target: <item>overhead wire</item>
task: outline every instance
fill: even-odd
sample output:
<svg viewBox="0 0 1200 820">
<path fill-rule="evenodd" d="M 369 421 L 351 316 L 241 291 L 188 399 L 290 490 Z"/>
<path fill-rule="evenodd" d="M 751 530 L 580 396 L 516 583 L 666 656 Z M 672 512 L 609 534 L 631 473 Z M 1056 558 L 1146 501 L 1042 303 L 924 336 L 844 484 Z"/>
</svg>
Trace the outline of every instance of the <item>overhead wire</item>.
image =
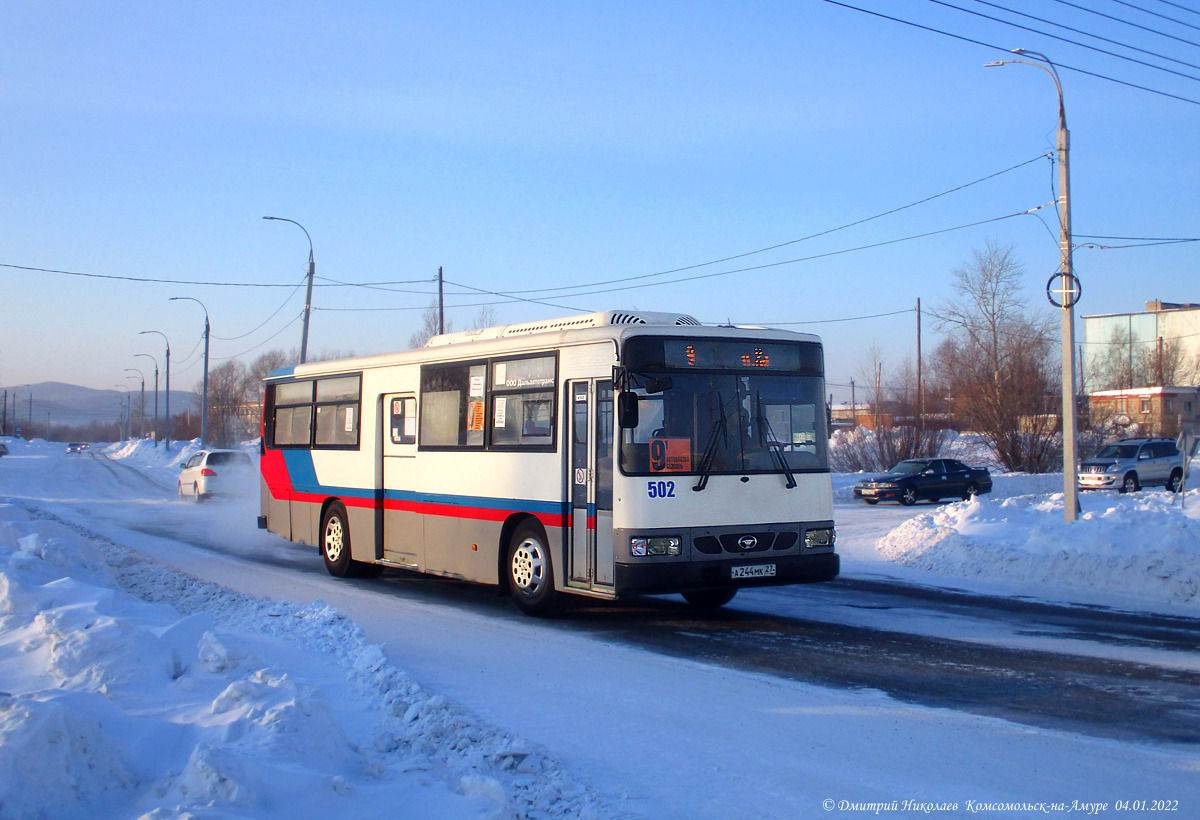
<svg viewBox="0 0 1200 820">
<path fill-rule="evenodd" d="M 1200 26 L 1194 25 L 1160 13 L 1155 12 L 1127 1 L 1128 0 L 1111 0 L 1118 4 L 1144 13 L 1165 20 L 1194 29 L 1200 30 Z"/>
<path fill-rule="evenodd" d="M 869 315 L 832 319 L 780 322 L 769 322 L 753 323 L 771 327 L 781 327 L 802 325 L 825 324 L 839 323 L 887 317 L 916 312 L 916 307 L 894 311 Z"/>
<path fill-rule="evenodd" d="M 985 0 L 974 0 L 974 2 L 1027 19 L 1032 20 L 1069 31 L 1104 42 L 1163 60 L 1192 68 L 1200 69 L 1200 64 L 1191 63 L 1093 33 L 1071 26 L 1033 15 Z"/>
<path fill-rule="evenodd" d="M 1029 209 L 993 218 L 942 229 L 874 243 L 802 257 L 729 270 L 678 278 L 664 281 L 622 286 L 570 294 L 572 296 L 582 296 L 630 290 L 693 281 L 767 269 L 873 249 L 994 223 L 1021 216 L 1028 215 L 1049 205 L 1045 204 Z"/>
<path fill-rule="evenodd" d="M 1032 33 L 1122 60 L 1191 80 L 1200 82 L 1200 77 L 1198 77 L 1171 69 L 1084 43 L 1036 29 L 990 15 L 964 8 L 942 0 L 926 0 L 926 2 L 1015 28 L 1024 31 Z"/>
<path fill-rule="evenodd" d="M 1054 0 L 1054 2 L 1103 18 L 1153 34 L 1189 45 L 1200 47 L 1197 43 L 1121 18 L 1065 0 Z"/>
<path fill-rule="evenodd" d="M 1193 9 L 1171 1 L 1172 0 L 1156 0 L 1158 2 L 1195 15 L 1200 16 L 1200 11 Z"/>
<path fill-rule="evenodd" d="M 303 278 L 300 283 L 296 285 L 292 292 L 285 298 L 284 302 L 261 323 L 251 330 L 237 336 L 225 337 L 214 335 L 211 337 L 223 341 L 234 341 L 239 340 L 256 332 L 263 327 L 282 311 L 305 283 Z"/>
<path fill-rule="evenodd" d="M 547 294 L 639 280 L 679 273 L 732 261 L 794 245 L 868 223 L 922 205 L 993 179 L 1052 156 L 1044 153 L 1033 158 L 975 180 L 896 208 L 802 237 L 762 248 L 717 259 L 652 273 L 606 280 L 590 283 L 552 288 L 505 291 L 504 295 L 532 293 Z M 562 294 L 568 296 L 577 294 Z"/>
<path fill-rule="evenodd" d="M 302 311 L 286 324 L 273 334 L 254 346 L 231 356 L 213 357 L 219 360 L 225 360 L 239 358 L 264 346 L 273 340 L 293 325 L 304 316 Z"/>
<path fill-rule="evenodd" d="M 878 12 L 835 0 L 822 0 L 822 2 L 865 14 L 967 43 L 984 47 L 992 50 L 1011 54 L 1012 50 L 987 42 Z M 1200 106 L 1200 100 L 1185 97 L 1083 69 L 1055 60 L 1054 65 L 1058 68 L 1160 96 Z"/>
</svg>

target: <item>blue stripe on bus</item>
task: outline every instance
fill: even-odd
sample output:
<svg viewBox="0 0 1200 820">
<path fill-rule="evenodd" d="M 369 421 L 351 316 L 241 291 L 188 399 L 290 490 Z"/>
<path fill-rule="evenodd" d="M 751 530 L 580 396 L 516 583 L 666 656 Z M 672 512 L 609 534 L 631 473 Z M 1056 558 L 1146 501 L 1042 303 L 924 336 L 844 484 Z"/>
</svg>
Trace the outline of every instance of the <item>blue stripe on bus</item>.
<svg viewBox="0 0 1200 820">
<path fill-rule="evenodd" d="M 566 515 L 568 504 L 558 501 L 545 501 L 508 498 L 496 498 L 429 493 L 399 490 L 384 490 L 384 500 L 478 509 L 507 510 L 547 515 Z M 317 477 L 311 451 L 305 450 L 282 450 L 293 491 L 299 493 L 361 499 L 375 499 L 378 493 L 372 488 L 352 488 L 322 484 Z"/>
</svg>

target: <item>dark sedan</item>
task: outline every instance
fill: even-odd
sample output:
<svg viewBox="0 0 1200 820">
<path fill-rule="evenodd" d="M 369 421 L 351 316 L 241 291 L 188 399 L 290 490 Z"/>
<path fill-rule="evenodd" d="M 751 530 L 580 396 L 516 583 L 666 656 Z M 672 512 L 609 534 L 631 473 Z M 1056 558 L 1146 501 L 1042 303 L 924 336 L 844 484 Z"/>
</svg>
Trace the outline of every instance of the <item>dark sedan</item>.
<svg viewBox="0 0 1200 820">
<path fill-rule="evenodd" d="M 894 466 L 888 473 L 863 479 L 855 485 L 854 498 L 862 498 L 867 504 L 875 504 L 882 500 L 895 500 L 905 505 L 911 505 L 923 499 L 937 502 L 945 497 L 967 499 L 972 496 L 991 492 L 992 482 L 988 469 L 970 467 L 955 459 L 908 459 Z"/>
</svg>

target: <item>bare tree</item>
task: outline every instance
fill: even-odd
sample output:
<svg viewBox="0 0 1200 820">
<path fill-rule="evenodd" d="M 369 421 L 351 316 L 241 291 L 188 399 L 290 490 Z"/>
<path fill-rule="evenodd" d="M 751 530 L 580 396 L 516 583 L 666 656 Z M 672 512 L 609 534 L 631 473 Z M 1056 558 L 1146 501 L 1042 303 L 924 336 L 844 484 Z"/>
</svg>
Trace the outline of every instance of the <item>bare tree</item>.
<svg viewBox="0 0 1200 820">
<path fill-rule="evenodd" d="M 421 326 L 410 336 L 409 347 L 414 348 L 422 347 L 432 338 L 439 333 L 439 318 L 437 302 L 435 301 L 423 312 Z M 444 328 L 447 333 L 452 331 L 452 323 L 447 321 Z"/>
<path fill-rule="evenodd" d="M 479 311 L 475 317 L 472 324 L 473 329 L 480 329 L 494 327 L 499 323 L 494 305 L 486 304 L 481 306 Z"/>
<path fill-rule="evenodd" d="M 875 472 L 886 470 L 905 459 L 937 456 L 946 442 L 947 434 L 941 426 L 928 426 L 918 423 L 916 406 L 915 369 L 910 361 L 903 362 L 898 373 L 894 375 L 887 370 L 881 346 L 873 342 L 867 350 L 866 358 L 859 371 L 866 384 L 872 419 L 871 430 L 863 426 L 839 435 L 830 454 L 831 467 L 842 472 L 870 471 Z"/>
<path fill-rule="evenodd" d="M 1024 271 L 1011 248 L 989 241 L 983 251 L 975 251 L 970 262 L 953 270 L 953 297 L 941 305 L 939 321 L 947 336 L 934 353 L 934 366 L 954 397 L 957 412 L 970 424 L 971 428 L 985 436 L 997 460 L 1011 471 L 1044 472 L 1051 468 L 1062 449 L 1057 439 L 1056 392 L 1058 386 L 1053 365 L 1054 335 L 1052 317 L 1034 317 L 1019 290 Z"/>
<path fill-rule="evenodd" d="M 246 366 L 236 359 L 229 359 L 210 369 L 208 383 L 208 429 L 210 442 L 221 447 L 227 447 L 237 443 L 246 435 L 248 424 L 238 415 L 245 401 L 248 382 Z"/>
<path fill-rule="evenodd" d="M 1195 383 L 1200 372 L 1200 357 L 1188 358 L 1185 349 L 1179 339 L 1140 340 L 1132 337 L 1128 329 L 1115 329 L 1101 352 L 1090 360 L 1088 371 L 1089 389 L 1094 390 L 1114 390 L 1147 387 L 1188 385 Z"/>
</svg>

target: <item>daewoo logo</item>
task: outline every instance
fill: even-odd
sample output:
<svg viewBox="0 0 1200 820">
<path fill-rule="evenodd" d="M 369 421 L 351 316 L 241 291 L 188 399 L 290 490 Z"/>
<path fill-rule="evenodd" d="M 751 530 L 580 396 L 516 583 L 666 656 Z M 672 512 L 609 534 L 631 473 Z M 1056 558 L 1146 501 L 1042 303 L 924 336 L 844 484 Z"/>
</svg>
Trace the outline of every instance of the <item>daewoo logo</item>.
<svg viewBox="0 0 1200 820">
<path fill-rule="evenodd" d="M 737 542 L 738 546 L 744 550 L 749 550 L 754 548 L 757 544 L 757 538 L 753 536 L 748 535 L 740 538 Z"/>
</svg>

